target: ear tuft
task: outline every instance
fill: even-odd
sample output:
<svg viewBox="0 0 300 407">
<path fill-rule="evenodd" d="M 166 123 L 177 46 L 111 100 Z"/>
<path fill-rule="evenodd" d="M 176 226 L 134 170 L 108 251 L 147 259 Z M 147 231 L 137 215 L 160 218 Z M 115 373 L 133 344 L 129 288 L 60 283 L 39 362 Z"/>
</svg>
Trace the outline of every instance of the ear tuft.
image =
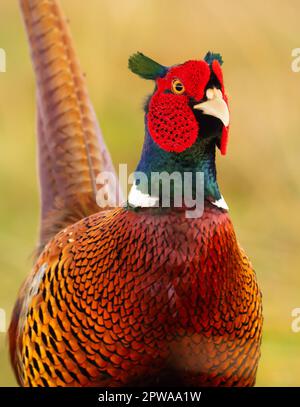
<svg viewBox="0 0 300 407">
<path fill-rule="evenodd" d="M 204 59 L 205 62 L 210 65 L 212 64 L 213 60 L 217 60 L 221 66 L 223 64 L 223 60 L 221 54 L 217 53 L 213 53 L 209 51 L 205 56 Z"/>
<path fill-rule="evenodd" d="M 128 61 L 128 68 L 134 73 L 145 79 L 151 79 L 153 80 L 159 77 L 163 77 L 167 72 L 168 68 L 158 63 L 141 53 L 137 52 L 131 56 Z"/>
</svg>

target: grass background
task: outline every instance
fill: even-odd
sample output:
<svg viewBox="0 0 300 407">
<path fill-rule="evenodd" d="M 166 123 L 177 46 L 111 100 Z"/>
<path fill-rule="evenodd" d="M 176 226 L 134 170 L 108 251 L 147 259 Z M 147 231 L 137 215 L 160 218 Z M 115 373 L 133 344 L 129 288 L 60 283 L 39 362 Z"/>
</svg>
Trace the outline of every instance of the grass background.
<svg viewBox="0 0 300 407">
<path fill-rule="evenodd" d="M 255 0 L 250 1 L 192 0 L 86 0 L 61 0 L 63 7 L 70 20 L 72 31 L 83 69 L 86 73 L 90 94 L 115 163 L 128 163 L 130 171 L 134 169 L 140 154 L 143 137 L 143 118 L 141 108 L 145 95 L 152 90 L 152 84 L 137 78 L 127 70 L 127 57 L 137 49 L 169 66 L 193 58 L 202 58 L 209 49 L 223 54 L 225 83 L 230 99 L 231 113 L 231 126 L 228 156 L 218 157 L 219 183 L 231 210 L 231 215 L 240 241 L 254 264 L 264 296 L 264 336 L 257 385 L 276 386 L 300 386 L 300 335 L 291 331 L 291 309 L 300 306 L 300 240 L 299 236 L 300 224 L 299 208 L 300 196 L 299 161 L 300 143 L 300 75 L 291 71 L 291 50 L 300 46 L 299 1 Z M 0 73 L 0 308 L 6 309 L 8 321 L 20 284 L 31 267 L 31 255 L 36 242 L 39 208 L 36 169 L 34 79 L 17 0 L 0 0 L 0 47 L 7 51 L 7 73 Z M 16 384 L 9 364 L 6 337 L 0 333 L 0 386 Z"/>
</svg>

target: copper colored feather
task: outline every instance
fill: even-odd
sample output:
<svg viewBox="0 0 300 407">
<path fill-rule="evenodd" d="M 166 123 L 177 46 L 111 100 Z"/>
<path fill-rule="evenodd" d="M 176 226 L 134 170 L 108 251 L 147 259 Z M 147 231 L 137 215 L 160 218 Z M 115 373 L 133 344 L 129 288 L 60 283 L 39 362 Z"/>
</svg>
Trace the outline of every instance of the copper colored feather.
<svg viewBox="0 0 300 407">
<path fill-rule="evenodd" d="M 17 341 L 13 362 L 21 384 L 27 386 L 75 386 L 136 385 L 159 384 L 249 386 L 254 384 L 259 354 L 262 318 L 260 295 L 253 269 L 238 244 L 227 214 L 207 204 L 203 218 L 188 221 L 181 211 L 158 216 L 145 209 L 137 213 L 121 209 L 95 214 L 63 230 L 48 244 L 22 289 L 11 334 Z"/>
<path fill-rule="evenodd" d="M 31 53 L 37 82 L 37 125 L 39 153 L 39 160 L 41 195 L 41 215 L 40 248 L 64 226 L 77 220 L 99 210 L 95 202 L 95 198 L 97 190 L 96 179 L 100 171 L 109 171 L 114 173 L 110 157 L 106 149 L 93 108 L 89 99 L 84 78 L 74 51 L 69 29 L 57 0 L 19 0 L 31 49 Z"/>
</svg>

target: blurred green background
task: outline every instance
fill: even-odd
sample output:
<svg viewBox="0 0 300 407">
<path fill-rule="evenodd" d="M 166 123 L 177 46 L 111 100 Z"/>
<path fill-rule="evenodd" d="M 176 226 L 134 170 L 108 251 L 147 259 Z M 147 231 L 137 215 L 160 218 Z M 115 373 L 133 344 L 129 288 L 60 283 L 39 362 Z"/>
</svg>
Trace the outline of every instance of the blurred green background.
<svg viewBox="0 0 300 407">
<path fill-rule="evenodd" d="M 218 157 L 219 181 L 222 192 L 231 209 L 231 215 L 240 241 L 254 264 L 264 296 L 264 336 L 257 385 L 276 386 L 300 386 L 300 335 L 291 331 L 291 310 L 300 306 L 300 218 L 299 214 L 300 192 L 300 113 L 300 75 L 291 71 L 292 49 L 300 46 L 300 1 L 254 0 L 250 1 L 184 0 L 61 0 L 62 5 L 71 23 L 71 28 L 83 70 L 86 74 L 91 98 L 97 111 L 101 126 L 115 163 L 128 163 L 130 171 L 134 169 L 139 156 L 143 139 L 142 101 L 152 88 L 152 83 L 137 78 L 127 70 L 127 57 L 137 49 L 167 65 L 179 63 L 191 58 L 202 58 L 209 49 L 223 54 L 225 83 L 230 100 L 231 112 L 231 128 L 227 157 Z M 37 235 L 39 208 L 36 172 L 35 119 L 35 85 L 25 36 L 17 1 L 0 0 L 0 47 L 7 51 L 7 72 L 0 75 L 0 307 L 6 310 L 8 320 L 21 283 L 30 269 Z M 16 385 L 9 363 L 6 336 L 0 333 L 0 386 Z"/>
</svg>

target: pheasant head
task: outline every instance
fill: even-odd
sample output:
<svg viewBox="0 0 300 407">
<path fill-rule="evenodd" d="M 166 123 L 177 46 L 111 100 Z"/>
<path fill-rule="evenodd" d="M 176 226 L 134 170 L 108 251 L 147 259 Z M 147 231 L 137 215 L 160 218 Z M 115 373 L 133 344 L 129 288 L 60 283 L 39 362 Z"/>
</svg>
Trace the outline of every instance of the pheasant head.
<svg viewBox="0 0 300 407">
<path fill-rule="evenodd" d="M 147 57 L 141 53 L 136 53 L 129 58 L 129 67 L 131 71 L 143 78 L 155 81 L 155 88 L 153 94 L 149 97 L 145 106 L 145 122 L 146 132 L 143 152 L 137 170 L 148 175 L 157 172 L 167 171 L 168 173 L 177 172 L 183 173 L 188 171 L 194 174 L 200 172 L 204 173 L 204 197 L 213 202 L 218 201 L 222 198 L 216 181 L 215 156 L 216 145 L 224 156 L 226 152 L 229 123 L 229 116 L 228 101 L 225 91 L 221 66 L 223 61 L 221 55 L 208 52 L 203 60 L 190 60 L 181 64 L 169 67 L 164 66 Z M 145 188 L 141 191 L 145 193 Z"/>
<path fill-rule="evenodd" d="M 196 141 L 210 137 L 215 138 L 216 144 L 220 149 L 222 154 L 226 153 L 227 140 L 228 136 L 229 117 L 228 102 L 224 87 L 222 70 L 221 69 L 222 59 L 220 55 L 208 52 L 202 61 L 191 60 L 179 65 L 168 68 L 139 53 L 132 55 L 129 60 L 129 67 L 133 72 L 146 79 L 151 79 L 155 81 L 155 89 L 146 106 L 147 124 L 150 136 L 161 149 L 170 152 L 180 153 L 191 147 Z"/>
</svg>

